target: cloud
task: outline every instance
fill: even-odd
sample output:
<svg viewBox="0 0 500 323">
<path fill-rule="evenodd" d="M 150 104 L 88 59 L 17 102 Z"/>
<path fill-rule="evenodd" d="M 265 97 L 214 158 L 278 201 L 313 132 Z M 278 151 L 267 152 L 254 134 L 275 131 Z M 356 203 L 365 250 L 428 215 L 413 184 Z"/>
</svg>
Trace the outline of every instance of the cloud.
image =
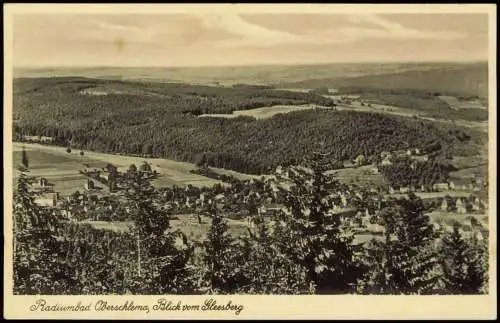
<svg viewBox="0 0 500 323">
<path fill-rule="evenodd" d="M 229 47 L 270 47 L 283 44 L 294 45 L 308 45 L 344 43 L 360 41 L 367 39 L 418 40 L 459 39 L 467 36 L 463 34 L 451 31 L 422 31 L 406 27 L 396 22 L 391 21 L 378 15 L 368 14 L 351 15 L 347 17 L 347 25 L 321 30 L 313 33 L 297 34 L 278 30 L 270 29 L 258 24 L 248 22 L 237 14 L 227 14 L 214 15 L 196 15 L 205 28 L 227 32 L 235 36 L 231 39 L 218 42 L 218 46 Z"/>
<path fill-rule="evenodd" d="M 281 43 L 299 42 L 301 38 L 300 36 L 292 33 L 269 29 L 257 24 L 250 23 L 237 14 L 228 14 L 208 15 L 196 15 L 204 27 L 210 29 L 214 29 L 230 33 L 235 37 L 231 40 L 223 41 L 219 44 L 228 46 L 237 45 L 244 43 L 266 46 L 267 45 L 273 45 Z"/>
<path fill-rule="evenodd" d="M 378 15 L 370 14 L 361 14 L 359 15 L 351 15 L 347 17 L 349 21 L 355 24 L 366 23 L 374 25 L 381 28 L 376 29 L 352 28 L 345 28 L 340 30 L 342 31 L 354 35 L 359 32 L 359 38 L 375 38 L 398 39 L 458 39 L 465 38 L 466 34 L 450 31 L 421 31 L 416 29 L 408 28 L 399 23 L 388 20 Z"/>
<path fill-rule="evenodd" d="M 122 39 L 128 42 L 142 43 L 155 41 L 162 31 L 151 28 L 146 28 L 115 23 L 103 21 L 104 20 L 90 20 L 88 31 L 83 36 L 89 40 L 107 40 Z"/>
</svg>

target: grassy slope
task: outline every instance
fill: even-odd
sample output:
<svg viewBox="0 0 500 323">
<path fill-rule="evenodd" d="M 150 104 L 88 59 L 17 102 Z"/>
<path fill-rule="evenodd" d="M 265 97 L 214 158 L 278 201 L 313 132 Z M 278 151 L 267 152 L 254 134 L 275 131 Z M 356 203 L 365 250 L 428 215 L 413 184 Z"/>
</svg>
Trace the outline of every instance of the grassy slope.
<svg viewBox="0 0 500 323">
<path fill-rule="evenodd" d="M 62 194 L 74 192 L 76 190 L 82 190 L 87 178 L 77 172 L 84 168 L 84 164 L 88 164 L 92 167 L 104 167 L 107 163 L 111 163 L 119 167 L 126 168 L 133 163 L 139 165 L 145 160 L 152 163 L 153 168 L 162 175 L 152 183 L 156 186 L 177 185 L 183 186 L 190 184 L 196 186 L 209 186 L 221 182 L 198 175 L 192 174 L 189 171 L 196 168 L 196 166 L 188 163 L 179 162 L 163 159 L 134 157 L 100 153 L 86 151 L 83 157 L 79 155 L 79 150 L 74 150 L 69 154 L 65 152 L 65 148 L 61 147 L 46 146 L 34 144 L 24 144 L 14 143 L 14 165 L 20 164 L 21 156 L 20 147 L 25 145 L 30 165 L 30 171 L 33 176 L 40 176 L 47 177 L 49 181 L 56 184 L 56 190 L 61 191 Z"/>
</svg>

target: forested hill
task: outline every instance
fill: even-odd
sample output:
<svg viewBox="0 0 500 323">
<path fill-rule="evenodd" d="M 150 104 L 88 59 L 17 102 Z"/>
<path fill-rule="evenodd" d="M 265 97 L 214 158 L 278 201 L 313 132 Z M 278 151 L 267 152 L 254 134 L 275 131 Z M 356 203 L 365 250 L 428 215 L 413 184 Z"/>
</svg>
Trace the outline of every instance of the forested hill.
<svg viewBox="0 0 500 323">
<path fill-rule="evenodd" d="M 326 87 L 339 89 L 355 87 L 360 88 L 383 89 L 389 89 L 393 90 L 402 89 L 421 90 L 459 96 L 476 96 L 487 99 L 488 95 L 488 67 L 487 63 L 477 63 L 436 68 L 425 70 L 414 70 L 373 75 L 368 75 L 349 77 L 341 77 L 314 79 L 308 79 L 303 81 L 279 84 L 279 87 L 286 88 L 315 88 Z"/>
<path fill-rule="evenodd" d="M 332 158 L 339 160 L 353 158 L 362 153 L 366 156 L 375 156 L 382 152 L 414 147 L 435 146 L 437 142 L 445 150 L 450 150 L 477 139 L 469 130 L 439 125 L 421 120 L 364 112 L 322 110 L 303 111 L 280 115 L 264 120 L 242 117 L 232 119 L 198 118 L 195 114 L 229 112 L 238 109 L 279 104 L 299 104 L 305 102 L 321 102 L 324 98 L 312 94 L 269 90 L 264 88 L 243 86 L 230 88 L 158 83 L 134 83 L 122 81 L 94 80 L 79 78 L 42 78 L 38 79 L 17 79 L 14 83 L 14 139 L 20 139 L 22 135 L 42 135 L 54 137 L 58 144 L 98 151 L 129 154 L 143 154 L 184 161 L 195 162 L 205 153 L 210 166 L 220 167 L 253 174 L 265 173 L 278 165 L 295 164 L 315 150 L 332 151 Z"/>
</svg>

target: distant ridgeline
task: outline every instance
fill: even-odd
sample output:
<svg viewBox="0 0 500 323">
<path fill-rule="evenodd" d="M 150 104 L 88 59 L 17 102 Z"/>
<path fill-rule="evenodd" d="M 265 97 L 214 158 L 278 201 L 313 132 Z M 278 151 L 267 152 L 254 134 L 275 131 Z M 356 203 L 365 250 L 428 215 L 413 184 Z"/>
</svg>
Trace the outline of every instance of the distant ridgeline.
<svg viewBox="0 0 500 323">
<path fill-rule="evenodd" d="M 333 160 L 352 159 L 362 154 L 369 159 L 383 152 L 412 148 L 425 148 L 439 143 L 443 154 L 476 154 L 477 144 L 484 144 L 484 135 L 467 129 L 449 125 L 438 125 L 424 120 L 374 113 L 347 111 L 308 110 L 278 115 L 268 119 L 236 118 L 232 119 L 198 118 L 198 114 L 230 113 L 235 110 L 250 109 L 264 106 L 309 104 L 334 105 L 333 101 L 313 92 L 295 92 L 250 86 L 216 87 L 169 83 L 132 82 L 66 77 L 55 78 L 14 79 L 14 140 L 23 140 L 23 136 L 44 136 L 53 138 L 55 144 L 109 153 L 140 154 L 195 163 L 201 155 L 206 154 L 208 166 L 224 168 L 251 174 L 264 174 L 280 165 L 284 166 L 299 163 L 314 151 L 330 152 Z"/>
</svg>

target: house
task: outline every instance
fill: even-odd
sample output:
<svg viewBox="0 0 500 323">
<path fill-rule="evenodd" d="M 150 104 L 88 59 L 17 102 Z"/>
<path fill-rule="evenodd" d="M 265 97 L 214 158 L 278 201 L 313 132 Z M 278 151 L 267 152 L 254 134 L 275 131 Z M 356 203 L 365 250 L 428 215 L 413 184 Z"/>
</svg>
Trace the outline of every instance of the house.
<svg viewBox="0 0 500 323">
<path fill-rule="evenodd" d="M 108 182 L 114 179 L 115 177 L 114 173 L 110 173 L 106 172 L 104 173 L 103 173 L 99 175 L 101 179 L 106 180 L 104 181 Z"/>
<path fill-rule="evenodd" d="M 437 191 L 445 190 L 449 190 L 449 184 L 447 183 L 435 183 L 437 184 L 433 184 L 432 188 Z"/>
<path fill-rule="evenodd" d="M 394 187 L 390 186 L 389 187 L 389 194 L 395 194 L 395 190 Z"/>
<path fill-rule="evenodd" d="M 381 161 L 380 165 L 383 166 L 389 166 L 393 164 L 391 160 L 389 159 L 391 158 L 385 158 Z"/>
<path fill-rule="evenodd" d="M 35 198 L 35 203 L 41 206 L 45 206 L 54 207 L 57 205 L 59 195 L 56 193 L 52 193 L 54 194 L 45 194 L 41 196 L 39 196 L 36 200 Z"/>
<path fill-rule="evenodd" d="M 407 187 L 401 187 L 400 189 L 400 193 L 403 194 L 405 194 L 409 192 L 409 188 Z"/>
<path fill-rule="evenodd" d="M 416 148 L 415 148 L 414 152 L 416 155 L 420 155 L 420 149 Z"/>
<path fill-rule="evenodd" d="M 86 174 L 100 173 L 101 171 L 101 169 L 94 167 L 88 167 L 86 168 L 82 171 Z"/>
<path fill-rule="evenodd" d="M 342 207 L 345 207 L 343 208 L 347 207 L 348 203 L 347 199 L 342 193 L 341 198 L 341 203 Z"/>
<path fill-rule="evenodd" d="M 279 212 L 281 212 L 283 208 L 283 206 L 278 204 L 262 204 L 258 209 L 258 213 L 259 215 L 268 216 L 273 216 L 279 214 Z"/>
<path fill-rule="evenodd" d="M 364 164 L 366 159 L 364 155 L 363 154 L 359 154 L 361 155 L 358 155 L 354 161 L 354 164 L 358 166 L 360 166 Z"/>
<path fill-rule="evenodd" d="M 412 150 L 410 149 L 409 149 L 406 151 L 406 155 L 409 156 L 413 155 L 412 154 Z"/>
<path fill-rule="evenodd" d="M 85 185 L 85 189 L 87 190 L 91 190 L 95 188 L 94 182 L 93 181 L 89 179 Z"/>
<path fill-rule="evenodd" d="M 468 213 L 467 212 L 465 202 L 461 199 L 463 198 L 458 198 L 456 201 L 456 205 L 457 213 L 462 214 Z"/>
<path fill-rule="evenodd" d="M 443 199 L 441 203 L 441 210 L 446 211 L 448 211 L 448 203 L 446 198 L 443 198 Z"/>
</svg>

